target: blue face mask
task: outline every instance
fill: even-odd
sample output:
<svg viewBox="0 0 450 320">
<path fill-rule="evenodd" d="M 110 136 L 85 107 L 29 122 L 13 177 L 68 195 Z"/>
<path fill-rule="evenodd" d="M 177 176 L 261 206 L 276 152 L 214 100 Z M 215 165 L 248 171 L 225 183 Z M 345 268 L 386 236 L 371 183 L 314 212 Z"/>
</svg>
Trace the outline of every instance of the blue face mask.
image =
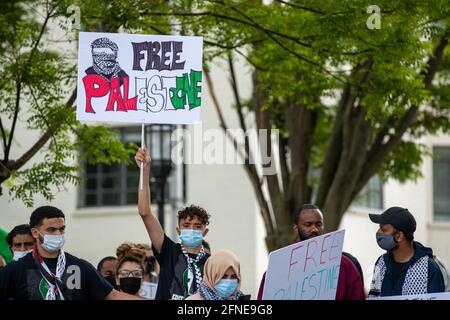
<svg viewBox="0 0 450 320">
<path fill-rule="evenodd" d="M 182 229 L 179 236 L 182 243 L 186 246 L 190 248 L 195 248 L 199 246 L 202 243 L 203 237 L 202 231 L 198 230 L 188 229 Z"/>
<path fill-rule="evenodd" d="M 219 295 L 221 298 L 226 299 L 232 295 L 236 290 L 238 286 L 238 280 L 236 279 L 221 279 L 214 287 L 216 291 Z"/>
<path fill-rule="evenodd" d="M 381 248 L 387 251 L 389 251 L 395 248 L 396 244 L 396 242 L 393 235 L 385 235 L 381 233 L 376 233 L 376 237 L 377 243 L 379 246 Z"/>
</svg>

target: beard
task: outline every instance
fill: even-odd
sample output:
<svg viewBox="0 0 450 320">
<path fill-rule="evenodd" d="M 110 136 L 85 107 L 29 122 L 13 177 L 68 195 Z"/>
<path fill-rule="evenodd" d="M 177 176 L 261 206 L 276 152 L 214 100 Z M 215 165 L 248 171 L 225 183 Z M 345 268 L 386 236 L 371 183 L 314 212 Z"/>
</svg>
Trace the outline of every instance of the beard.
<svg viewBox="0 0 450 320">
<path fill-rule="evenodd" d="M 299 240 L 302 241 L 308 240 L 315 237 L 316 237 L 320 235 L 320 233 L 314 233 L 307 235 L 300 231 L 298 232 Z"/>
<path fill-rule="evenodd" d="M 117 54 L 97 53 L 93 55 L 93 67 L 94 69 L 99 75 L 106 76 L 109 78 L 116 77 L 120 71 L 120 67 L 116 59 L 117 59 Z"/>
</svg>

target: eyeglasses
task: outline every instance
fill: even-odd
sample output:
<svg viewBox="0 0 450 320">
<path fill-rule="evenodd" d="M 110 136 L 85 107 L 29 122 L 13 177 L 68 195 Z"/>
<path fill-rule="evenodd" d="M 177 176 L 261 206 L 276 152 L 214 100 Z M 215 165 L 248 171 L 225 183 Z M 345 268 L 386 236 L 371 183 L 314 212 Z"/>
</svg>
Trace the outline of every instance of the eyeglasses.
<svg viewBox="0 0 450 320">
<path fill-rule="evenodd" d="M 133 278 L 134 277 L 141 278 L 143 275 L 143 271 L 141 270 L 129 270 L 123 269 L 125 270 L 120 270 L 118 273 L 121 278 L 129 277 L 131 274 Z"/>
</svg>

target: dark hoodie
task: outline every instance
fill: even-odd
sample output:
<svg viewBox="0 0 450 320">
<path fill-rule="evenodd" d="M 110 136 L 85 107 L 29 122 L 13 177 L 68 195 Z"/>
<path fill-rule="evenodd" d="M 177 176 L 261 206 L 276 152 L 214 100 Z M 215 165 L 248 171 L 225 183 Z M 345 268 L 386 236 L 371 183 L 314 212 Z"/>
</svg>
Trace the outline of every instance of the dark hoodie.
<svg viewBox="0 0 450 320">
<path fill-rule="evenodd" d="M 378 258 L 377 263 L 378 265 L 379 260 L 383 259 L 386 266 L 386 270 L 380 293 L 370 292 L 369 295 L 392 296 L 402 295 L 402 290 L 404 285 L 407 272 L 418 260 L 424 256 L 428 256 L 428 274 L 427 293 L 444 292 L 444 283 L 441 272 L 437 264 L 432 257 L 432 249 L 424 246 L 418 242 L 413 241 L 415 252 L 413 257 L 406 263 L 401 268 L 395 283 L 393 282 L 392 275 L 393 265 L 394 261 L 392 253 L 388 252 Z"/>
</svg>

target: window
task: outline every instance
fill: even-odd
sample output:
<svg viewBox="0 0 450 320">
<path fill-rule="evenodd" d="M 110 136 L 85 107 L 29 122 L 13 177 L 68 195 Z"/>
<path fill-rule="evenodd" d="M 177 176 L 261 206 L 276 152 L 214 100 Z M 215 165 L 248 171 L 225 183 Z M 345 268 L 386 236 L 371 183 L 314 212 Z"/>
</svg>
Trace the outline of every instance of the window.
<svg viewBox="0 0 450 320">
<path fill-rule="evenodd" d="M 383 198 L 382 194 L 383 188 L 383 183 L 381 179 L 378 175 L 374 175 L 369 181 L 366 185 L 361 191 L 354 201 L 352 205 L 354 207 L 374 208 L 383 209 Z"/>
<path fill-rule="evenodd" d="M 433 196 L 434 216 L 434 220 L 450 220 L 450 151 L 450 147 L 433 147 Z"/>
<path fill-rule="evenodd" d="M 83 164 L 83 182 L 80 188 L 79 207 L 119 206 L 132 205 L 137 205 L 138 197 L 139 175 L 140 168 L 136 166 L 133 155 L 131 164 L 116 163 L 110 165 L 100 164 L 92 165 L 87 163 Z M 118 128 L 118 138 L 126 144 L 133 143 L 140 145 L 141 135 L 141 128 L 140 127 L 128 127 Z M 151 182 L 151 198 L 156 199 L 157 186 L 152 178 Z M 165 191 L 165 198 L 169 199 L 170 183 L 170 179 L 167 180 Z"/>
</svg>

